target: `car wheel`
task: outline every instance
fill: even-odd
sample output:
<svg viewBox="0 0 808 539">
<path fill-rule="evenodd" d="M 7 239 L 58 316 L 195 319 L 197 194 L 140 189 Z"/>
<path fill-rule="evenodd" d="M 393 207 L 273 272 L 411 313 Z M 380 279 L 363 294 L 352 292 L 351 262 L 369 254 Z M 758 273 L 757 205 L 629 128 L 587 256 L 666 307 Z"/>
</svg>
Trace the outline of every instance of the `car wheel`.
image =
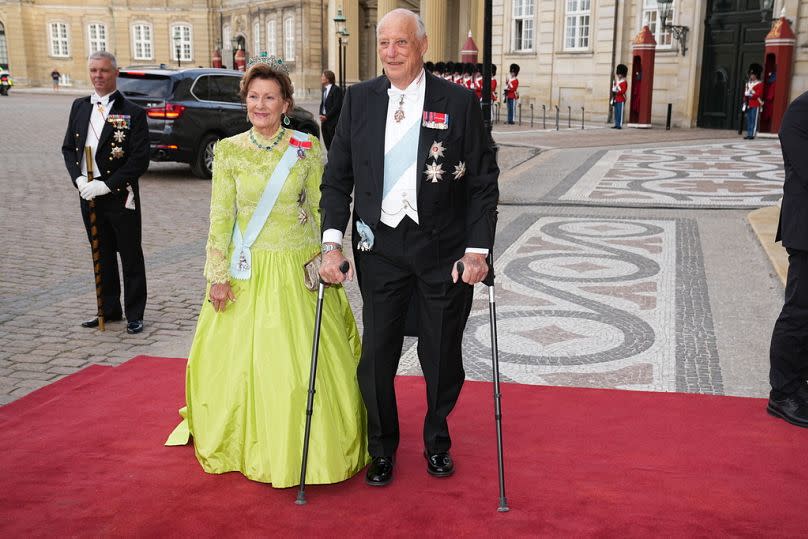
<svg viewBox="0 0 808 539">
<path fill-rule="evenodd" d="M 195 156 L 191 164 L 193 174 L 200 178 L 209 179 L 212 177 L 212 173 L 214 150 L 216 144 L 220 138 L 217 134 L 210 133 L 202 137 Z"/>
</svg>

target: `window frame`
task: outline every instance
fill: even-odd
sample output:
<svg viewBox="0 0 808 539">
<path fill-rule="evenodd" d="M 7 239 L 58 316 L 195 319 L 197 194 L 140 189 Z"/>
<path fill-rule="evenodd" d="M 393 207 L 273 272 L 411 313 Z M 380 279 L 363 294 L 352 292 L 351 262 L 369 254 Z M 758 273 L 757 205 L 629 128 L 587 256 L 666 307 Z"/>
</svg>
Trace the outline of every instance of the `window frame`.
<svg viewBox="0 0 808 539">
<path fill-rule="evenodd" d="M 154 60 L 154 37 L 153 26 L 150 22 L 137 21 L 132 23 L 131 28 L 131 36 L 132 58 L 134 60 L 143 61 Z M 149 46 L 148 56 L 138 54 L 138 43 Z M 148 39 L 141 38 L 139 41 L 138 37 L 138 29 L 148 29 Z M 144 53 L 146 52 L 144 47 Z"/>
<path fill-rule="evenodd" d="M 512 0 L 511 9 L 512 7 L 511 16 L 512 29 L 511 36 L 511 51 L 520 53 L 525 52 L 532 52 L 535 48 L 534 44 L 535 38 L 535 6 L 536 4 L 534 0 Z M 529 34 L 529 38 L 525 38 L 526 33 Z"/>
<path fill-rule="evenodd" d="M 56 58 L 70 58 L 70 37 L 69 24 L 66 22 L 57 20 L 57 21 L 48 21 L 49 51 L 49 56 Z M 54 36 L 54 28 L 59 26 L 61 26 L 64 31 L 64 35 Z M 64 51 L 61 50 L 62 46 L 64 47 Z"/>
<path fill-rule="evenodd" d="M 565 7 L 563 41 L 563 50 L 572 52 L 589 51 L 591 47 L 592 9 L 592 0 L 565 0 L 564 9 Z M 569 35 L 571 27 L 574 31 L 574 36 Z M 571 4 L 575 4 L 575 9 L 570 9 Z M 582 28 L 587 29 L 584 36 Z M 571 19 L 574 23 L 574 26 L 570 26 Z M 582 24 L 585 18 L 586 25 Z M 586 9 L 581 7 L 586 4 Z M 569 44 L 572 38 L 573 43 Z"/>
<path fill-rule="evenodd" d="M 175 62 L 181 61 L 184 62 L 194 62 L 193 47 L 193 29 L 191 23 L 178 22 L 170 24 L 169 33 L 170 40 L 169 44 L 171 49 L 171 56 Z M 187 29 L 187 40 L 180 35 L 180 46 L 181 58 L 178 58 L 177 53 L 177 48 L 175 42 L 175 32 L 183 29 Z"/>
<path fill-rule="evenodd" d="M 258 56 L 262 52 L 260 35 L 261 25 L 260 20 L 254 20 L 252 27 L 252 42 L 253 50 L 251 56 Z"/>
<path fill-rule="evenodd" d="M 102 22 L 91 22 L 87 24 L 87 36 L 88 56 L 98 51 L 106 51 L 108 42 L 107 35 L 107 25 Z M 103 37 L 97 37 L 93 38 L 93 30 L 95 28 L 98 35 L 98 29 L 102 29 Z M 94 42 L 97 44 L 102 44 L 102 47 L 94 47 Z"/>
<path fill-rule="evenodd" d="M 295 31 L 295 18 L 293 14 L 289 14 L 283 18 L 283 42 L 284 62 L 291 63 L 295 61 L 296 46 Z"/>
<path fill-rule="evenodd" d="M 643 0 L 641 9 L 639 30 L 642 30 L 643 26 L 648 25 L 657 43 L 657 49 L 668 50 L 673 49 L 673 37 L 670 30 L 662 30 L 660 23 L 661 19 L 657 0 Z M 671 24 L 675 24 L 676 4 L 676 0 L 673 0 L 671 15 Z M 655 21 L 650 21 L 652 12 L 655 16 Z M 654 6 L 647 6 L 653 2 Z"/>
<path fill-rule="evenodd" d="M 274 17 L 266 20 L 266 50 L 269 56 L 277 56 L 277 21 Z"/>
</svg>

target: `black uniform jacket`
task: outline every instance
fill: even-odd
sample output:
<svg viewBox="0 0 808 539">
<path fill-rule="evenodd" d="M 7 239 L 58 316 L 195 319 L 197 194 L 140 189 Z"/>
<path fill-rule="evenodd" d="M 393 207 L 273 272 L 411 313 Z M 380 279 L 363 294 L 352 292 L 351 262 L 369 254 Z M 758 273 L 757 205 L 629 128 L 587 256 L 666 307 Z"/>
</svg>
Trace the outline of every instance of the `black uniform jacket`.
<svg viewBox="0 0 808 539">
<path fill-rule="evenodd" d="M 143 109 L 124 98 L 117 90 L 110 98 L 115 100 L 110 110 L 98 143 L 95 162 L 101 167 L 100 171 L 93 167 L 95 177 L 103 180 L 112 191 L 111 196 L 98 197 L 96 202 L 119 198 L 124 200 L 127 194 L 126 187 L 130 185 L 138 198 L 138 178 L 148 169 L 149 159 L 149 138 L 146 114 Z M 81 174 L 81 162 L 91 114 L 93 106 L 89 96 L 74 100 L 71 110 L 67 129 L 63 143 L 62 151 L 66 166 L 74 185 Z M 116 132 L 122 133 L 124 140 L 118 141 L 115 137 Z"/>
</svg>

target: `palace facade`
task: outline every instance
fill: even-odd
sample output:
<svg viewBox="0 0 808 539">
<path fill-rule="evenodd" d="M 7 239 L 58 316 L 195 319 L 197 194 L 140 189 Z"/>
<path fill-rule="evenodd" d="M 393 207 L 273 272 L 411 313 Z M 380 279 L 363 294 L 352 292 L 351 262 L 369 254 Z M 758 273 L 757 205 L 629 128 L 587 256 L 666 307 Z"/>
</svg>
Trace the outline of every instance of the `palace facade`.
<svg viewBox="0 0 808 539">
<path fill-rule="evenodd" d="M 298 97 L 317 98 L 323 68 L 339 72 L 341 38 L 345 79 L 348 84 L 374 77 L 381 71 L 375 50 L 375 29 L 379 16 L 398 6 L 419 11 L 426 24 L 430 43 L 427 61 L 458 61 L 469 31 L 482 51 L 484 0 L 86 0 L 0 0 L 0 64 L 7 64 L 18 85 L 49 86 L 52 69 L 60 71 L 64 83 L 87 88 L 86 57 L 96 49 L 115 52 L 120 65 L 210 66 L 215 50 L 221 53 L 225 67 L 234 67 L 235 50 L 243 49 L 248 57 L 262 51 L 286 58 Z M 635 71 L 633 42 L 645 25 L 656 40 L 651 114 L 652 124 L 664 124 L 670 102 L 673 126 L 736 129 L 745 73 L 751 62 L 766 64 L 764 40 L 781 13 L 793 32 L 793 59 L 788 66 L 777 65 L 777 84 L 792 98 L 808 89 L 808 0 L 673 0 L 670 28 L 662 28 L 658 0 L 493 0 L 492 52 L 501 89 L 510 63 L 520 64 L 520 92 L 523 123 L 533 105 L 534 121 L 541 121 L 542 104 L 550 115 L 557 105 L 565 119 L 567 109 L 580 119 L 581 107 L 588 122 L 606 122 L 612 74 L 616 63 L 628 64 L 636 83 L 649 82 L 647 64 L 641 72 Z M 335 20 L 340 12 L 345 18 L 344 29 Z"/>
</svg>

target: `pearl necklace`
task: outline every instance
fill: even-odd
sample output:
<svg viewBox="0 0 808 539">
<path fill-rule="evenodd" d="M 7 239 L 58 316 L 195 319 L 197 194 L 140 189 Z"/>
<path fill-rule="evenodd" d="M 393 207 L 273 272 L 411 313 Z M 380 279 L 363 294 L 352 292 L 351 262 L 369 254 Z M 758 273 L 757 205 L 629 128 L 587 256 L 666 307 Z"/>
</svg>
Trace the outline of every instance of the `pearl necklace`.
<svg viewBox="0 0 808 539">
<path fill-rule="evenodd" d="M 272 142 L 271 144 L 266 146 L 259 143 L 255 137 L 254 133 L 252 129 L 250 130 L 249 135 L 250 140 L 253 144 L 259 148 L 264 150 L 269 151 L 276 147 L 280 142 L 283 138 L 286 132 L 286 128 L 282 126 L 278 134 Z"/>
</svg>

